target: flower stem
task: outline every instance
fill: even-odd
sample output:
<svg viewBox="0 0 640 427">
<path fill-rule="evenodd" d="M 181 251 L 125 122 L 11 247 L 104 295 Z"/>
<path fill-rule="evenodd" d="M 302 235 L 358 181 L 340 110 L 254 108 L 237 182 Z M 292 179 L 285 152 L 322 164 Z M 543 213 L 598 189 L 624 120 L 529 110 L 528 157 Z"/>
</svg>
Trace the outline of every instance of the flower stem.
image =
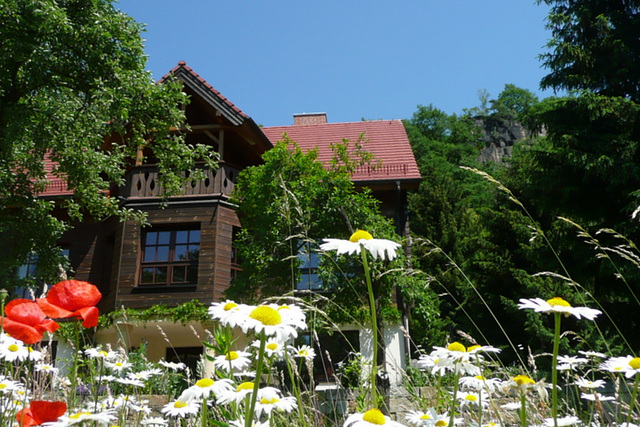
<svg viewBox="0 0 640 427">
<path fill-rule="evenodd" d="M 555 323 L 554 338 L 553 349 L 552 364 L 551 368 L 552 380 L 552 414 L 554 425 L 554 427 L 558 426 L 557 422 L 558 410 L 557 381 L 558 383 L 557 372 L 557 361 L 559 350 L 560 337 L 561 313 L 555 311 L 554 315 Z"/>
<path fill-rule="evenodd" d="M 521 426 L 523 427 L 527 427 L 527 419 L 526 396 L 525 391 L 521 389 L 520 391 L 521 397 L 521 407 L 520 412 Z"/>
<path fill-rule="evenodd" d="M 459 388 L 459 384 L 460 376 L 461 376 L 460 372 L 456 367 L 456 372 L 454 382 L 454 387 L 452 400 L 450 412 L 449 426 L 453 426 L 454 424 L 454 420 L 457 401 L 457 393 Z"/>
<path fill-rule="evenodd" d="M 626 422 L 627 425 L 630 425 L 630 422 L 631 418 L 634 408 L 638 392 L 638 386 L 640 382 L 640 375 L 636 374 L 635 376 L 634 387 L 633 391 L 629 405 L 629 411 L 627 415 Z"/>
<path fill-rule="evenodd" d="M 378 408 L 377 384 L 376 385 L 377 373 L 378 338 L 378 333 L 377 320 L 375 306 L 375 300 L 367 258 L 366 251 L 361 244 L 361 254 L 369 298 L 372 329 L 372 343 L 373 349 L 370 380 L 371 386 L 371 394 L 372 408 Z"/>
<path fill-rule="evenodd" d="M 251 397 L 251 401 L 246 409 L 245 424 L 246 427 L 251 427 L 253 423 L 254 412 L 261 379 L 266 343 L 266 335 L 263 330 L 260 334 L 260 344 L 257 361 L 253 392 Z"/>
</svg>

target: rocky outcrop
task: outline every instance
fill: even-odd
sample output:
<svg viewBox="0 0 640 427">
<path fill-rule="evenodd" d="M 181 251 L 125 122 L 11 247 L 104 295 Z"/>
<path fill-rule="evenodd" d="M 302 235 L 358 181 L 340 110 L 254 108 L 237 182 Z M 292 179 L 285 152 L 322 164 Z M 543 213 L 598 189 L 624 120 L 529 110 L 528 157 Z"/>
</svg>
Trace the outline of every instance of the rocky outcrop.
<svg viewBox="0 0 640 427">
<path fill-rule="evenodd" d="M 482 148 L 480 154 L 480 161 L 484 163 L 489 162 L 503 162 L 505 158 L 510 157 L 514 146 L 517 142 L 529 137 L 533 134 L 520 123 L 514 120 L 508 119 L 488 117 L 476 117 L 473 122 L 481 129 L 481 135 L 479 139 L 479 144 Z"/>
</svg>

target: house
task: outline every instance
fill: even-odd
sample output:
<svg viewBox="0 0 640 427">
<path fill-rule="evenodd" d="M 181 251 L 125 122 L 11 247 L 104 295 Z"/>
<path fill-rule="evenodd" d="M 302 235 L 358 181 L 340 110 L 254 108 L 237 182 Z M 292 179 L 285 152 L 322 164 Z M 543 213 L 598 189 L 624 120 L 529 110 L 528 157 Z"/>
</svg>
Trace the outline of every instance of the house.
<svg viewBox="0 0 640 427">
<path fill-rule="evenodd" d="M 344 140 L 366 140 L 365 149 L 370 151 L 382 162 L 379 168 L 361 167 L 352 175 L 356 184 L 369 187 L 382 202 L 383 213 L 395 219 L 399 234 L 407 234 L 406 192 L 417 187 L 420 176 L 401 121 L 367 121 L 351 123 L 327 123 L 326 114 L 296 114 L 293 126 L 261 128 L 252 119 L 209 84 L 185 63 L 180 61 L 159 83 L 174 77 L 180 80 L 191 99 L 185 110 L 189 128 L 174 129 L 175 133 L 186 132 L 186 142 L 212 144 L 220 156 L 219 169 L 202 168 L 206 179 L 187 181 L 182 195 L 162 201 L 153 153 L 144 149 L 127 172 L 125 185 L 112 191 L 124 207 L 138 209 L 147 213 L 149 226 L 144 227 L 132 221 L 120 222 L 116 217 L 99 223 L 89 222 L 78 224 L 63 236 L 59 244 L 67 251 L 76 279 L 89 281 L 97 286 L 104 295 L 99 307 L 102 313 L 123 308 L 145 308 L 158 304 L 174 306 L 196 299 L 206 304 L 223 299 L 224 292 L 238 268 L 233 249 L 233 236 L 242 225 L 229 198 L 239 172 L 244 168 L 261 163 L 261 157 L 285 133 L 305 149 L 318 148 L 320 161 L 328 160 L 330 153 L 329 144 Z M 193 322 L 186 326 L 168 321 L 144 323 L 122 317 L 114 326 L 98 332 L 97 341 L 121 344 L 128 348 L 146 343 L 150 359 L 195 360 L 202 352 L 202 341 L 206 336 L 209 325 Z M 51 176 L 51 186 L 41 197 L 63 198 L 71 195 L 63 180 Z M 395 359 L 404 359 L 399 353 Z"/>
</svg>

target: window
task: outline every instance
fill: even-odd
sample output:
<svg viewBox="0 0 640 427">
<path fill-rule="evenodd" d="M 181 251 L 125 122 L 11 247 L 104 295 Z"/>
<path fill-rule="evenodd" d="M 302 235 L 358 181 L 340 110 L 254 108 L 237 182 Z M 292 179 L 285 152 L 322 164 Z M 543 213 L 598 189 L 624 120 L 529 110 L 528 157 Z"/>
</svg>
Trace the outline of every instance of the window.
<svg viewBox="0 0 640 427">
<path fill-rule="evenodd" d="M 21 284 L 14 289 L 13 294 L 13 298 L 24 298 L 31 299 L 40 297 L 44 291 L 44 283 L 37 275 L 37 266 L 39 258 L 38 253 L 32 252 L 27 257 L 24 263 L 16 271 L 16 277 Z M 61 253 L 68 261 L 70 252 L 68 248 L 62 248 Z"/>
<path fill-rule="evenodd" d="M 299 267 L 300 273 L 300 278 L 296 286 L 296 290 L 321 290 L 323 286 L 322 282 L 318 275 L 318 268 L 319 256 L 309 244 L 305 244 L 299 248 L 297 256 L 300 263 Z"/>
<path fill-rule="evenodd" d="M 144 286 L 197 285 L 198 264 L 200 245 L 200 230 L 195 228 L 183 228 L 179 229 L 153 229 L 143 233 L 141 271 L 139 285 Z"/>
</svg>

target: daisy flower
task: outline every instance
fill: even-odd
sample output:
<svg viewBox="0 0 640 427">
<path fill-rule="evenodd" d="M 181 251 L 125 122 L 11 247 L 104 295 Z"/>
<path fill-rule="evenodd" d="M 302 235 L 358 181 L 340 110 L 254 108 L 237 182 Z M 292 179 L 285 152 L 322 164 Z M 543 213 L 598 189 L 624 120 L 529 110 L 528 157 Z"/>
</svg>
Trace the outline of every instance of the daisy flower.
<svg viewBox="0 0 640 427">
<path fill-rule="evenodd" d="M 29 350 L 22 342 L 6 336 L 0 343 L 0 359 L 10 362 L 19 361 L 23 361 L 27 359 L 29 355 Z"/>
<path fill-rule="evenodd" d="M 22 386 L 19 382 L 11 380 L 7 377 L 4 376 L 0 377 L 0 394 L 5 394 L 12 393 L 22 388 Z"/>
<path fill-rule="evenodd" d="M 237 386 L 235 390 L 224 390 L 220 392 L 217 396 L 216 402 L 219 404 L 227 404 L 233 402 L 238 403 L 242 401 L 245 397 L 253 392 L 254 384 L 253 382 L 244 382 Z"/>
<path fill-rule="evenodd" d="M 555 423 L 553 418 L 548 418 L 544 420 L 544 426 L 554 426 L 556 425 L 560 427 L 563 426 L 567 426 L 576 425 L 581 423 L 581 421 L 578 417 L 572 416 L 566 416 L 561 418 L 557 418 L 556 422 Z"/>
<path fill-rule="evenodd" d="M 373 427 L 381 425 L 392 427 L 402 427 L 403 425 L 397 422 L 393 421 L 379 410 L 374 408 L 362 413 L 357 413 L 350 415 L 344 423 L 344 427 Z"/>
<path fill-rule="evenodd" d="M 576 380 L 574 384 L 581 388 L 592 389 L 605 387 L 605 381 L 603 380 L 594 380 L 594 381 L 583 378 L 581 378 Z"/>
<path fill-rule="evenodd" d="M 212 394 L 217 395 L 224 391 L 229 391 L 233 390 L 232 382 L 228 379 L 223 379 L 215 380 L 208 378 L 204 378 L 199 380 L 192 386 L 184 390 L 179 399 L 185 401 L 196 399 L 208 398 Z"/>
<path fill-rule="evenodd" d="M 296 398 L 291 396 L 281 398 L 279 390 L 272 388 L 266 388 L 259 391 L 255 409 L 256 416 L 260 416 L 263 412 L 270 415 L 273 410 L 286 412 L 290 412 L 297 408 Z"/>
<path fill-rule="evenodd" d="M 185 364 L 181 362 L 178 363 L 174 362 L 170 362 L 162 360 L 161 359 L 158 363 L 162 366 L 175 372 L 183 370 L 186 368 L 186 364 Z"/>
<path fill-rule="evenodd" d="M 223 325 L 233 327 L 239 326 L 246 312 L 251 309 L 251 307 L 243 304 L 238 304 L 229 300 L 222 302 L 215 302 L 209 307 L 208 312 L 211 317 L 215 320 L 217 320 Z"/>
<path fill-rule="evenodd" d="M 230 351 L 225 355 L 221 355 L 214 357 L 213 364 L 216 369 L 219 369 L 227 372 L 239 370 L 242 370 L 251 364 L 250 353 L 243 351 Z"/>
<path fill-rule="evenodd" d="M 489 392 L 494 392 L 502 382 L 496 378 L 486 378 L 480 374 L 475 376 L 468 376 L 460 378 L 459 383 L 461 387 L 466 389 L 481 390 L 485 390 Z"/>
<path fill-rule="evenodd" d="M 229 421 L 229 425 L 235 427 L 245 427 L 245 422 L 244 418 L 240 418 L 237 420 Z M 260 422 L 260 421 L 255 420 L 251 423 L 252 427 L 270 427 L 270 424 L 268 420 L 264 422 Z"/>
<path fill-rule="evenodd" d="M 375 259 L 379 258 L 383 260 L 387 259 L 391 260 L 397 257 L 396 251 L 401 245 L 390 240 L 382 239 L 374 239 L 370 233 L 362 230 L 357 230 L 348 240 L 336 239 L 324 239 L 324 243 L 319 246 L 324 251 L 337 250 L 337 255 L 346 254 L 360 254 L 361 248 L 366 249 Z"/>
<path fill-rule="evenodd" d="M 140 421 L 140 424 L 144 426 L 155 427 L 163 427 L 168 426 L 168 421 L 162 418 L 158 417 L 153 417 L 151 418 L 146 418 Z"/>
<path fill-rule="evenodd" d="M 613 401 L 617 399 L 613 396 L 605 396 L 599 393 L 594 391 L 593 393 L 581 393 L 581 398 L 590 401 Z"/>
<path fill-rule="evenodd" d="M 408 422 L 413 425 L 418 426 L 434 426 L 434 420 L 437 415 L 434 409 L 431 408 L 427 411 L 410 411 L 405 417 Z"/>
<path fill-rule="evenodd" d="M 307 361 L 313 361 L 313 358 L 314 360 L 316 354 L 314 349 L 307 345 L 302 345 L 298 347 L 291 347 L 292 355 L 296 358 L 302 358 L 306 360 Z"/>
<path fill-rule="evenodd" d="M 274 337 L 266 339 L 265 346 L 265 352 L 268 357 L 276 357 L 280 358 L 284 355 L 285 347 L 284 343 Z M 252 347 L 259 348 L 260 346 L 260 342 L 261 341 L 257 340 L 252 343 Z"/>
<path fill-rule="evenodd" d="M 557 359 L 558 364 L 556 368 L 559 370 L 573 370 L 581 365 L 588 363 L 590 361 L 586 358 L 584 358 L 573 356 L 564 356 L 560 355 Z"/>
<path fill-rule="evenodd" d="M 297 329 L 306 329 L 306 323 L 300 322 L 297 318 L 284 315 L 278 309 L 278 305 L 272 304 L 267 305 L 260 305 L 250 310 L 243 318 L 241 328 L 244 333 L 251 329 L 257 334 L 264 332 L 266 336 L 275 336 L 282 341 L 287 341 L 292 337 L 297 337 Z"/>
<path fill-rule="evenodd" d="M 546 301 L 540 298 L 526 299 L 520 299 L 520 303 L 518 305 L 520 309 L 532 309 L 536 312 L 541 312 L 548 313 L 552 312 L 557 313 L 562 313 L 567 316 L 572 315 L 578 318 L 584 317 L 589 320 L 593 320 L 602 312 L 598 310 L 586 307 L 573 307 L 565 300 L 559 297 L 555 297 Z"/>
<path fill-rule="evenodd" d="M 132 363 L 131 363 L 127 361 L 123 361 L 119 360 L 120 361 L 113 362 L 105 361 L 105 366 L 112 371 L 120 373 L 129 368 L 133 366 Z"/>
<path fill-rule="evenodd" d="M 617 372 L 624 373 L 627 378 L 630 378 L 637 374 L 640 370 L 640 358 L 636 357 L 628 356 L 623 357 L 613 357 L 609 359 L 600 365 L 600 369 L 602 369 L 611 372 Z"/>
<path fill-rule="evenodd" d="M 54 375 L 58 374 L 59 369 L 50 364 L 40 362 L 42 363 L 37 363 L 34 367 L 37 372 L 43 372 L 50 373 Z"/>
<path fill-rule="evenodd" d="M 116 420 L 116 417 L 113 410 L 109 410 L 97 413 L 94 413 L 87 411 L 76 412 L 68 416 L 63 416 L 59 418 L 57 422 L 46 423 L 46 427 L 64 427 L 79 424 L 84 424 L 85 422 L 89 422 L 99 424 L 109 424 Z"/>
<path fill-rule="evenodd" d="M 115 382 L 117 382 L 124 385 L 129 385 L 137 387 L 144 387 L 145 383 L 141 380 L 136 378 L 126 377 L 128 378 L 115 378 Z"/>
<path fill-rule="evenodd" d="M 481 390 L 475 392 L 470 392 L 458 391 L 456 396 L 460 403 L 462 407 L 471 405 L 476 406 L 482 405 L 480 406 L 484 407 L 488 406 L 488 399 L 485 393 Z"/>
<path fill-rule="evenodd" d="M 199 404 L 195 400 L 185 401 L 178 399 L 173 401 L 166 404 L 161 410 L 162 413 L 168 416 L 174 417 L 178 417 L 183 418 L 189 415 L 196 414 L 198 413 L 200 409 Z"/>
<path fill-rule="evenodd" d="M 91 348 L 85 350 L 85 354 L 92 359 L 97 359 L 114 360 L 118 358 L 118 353 L 111 350 L 106 351 L 100 348 Z"/>
</svg>

